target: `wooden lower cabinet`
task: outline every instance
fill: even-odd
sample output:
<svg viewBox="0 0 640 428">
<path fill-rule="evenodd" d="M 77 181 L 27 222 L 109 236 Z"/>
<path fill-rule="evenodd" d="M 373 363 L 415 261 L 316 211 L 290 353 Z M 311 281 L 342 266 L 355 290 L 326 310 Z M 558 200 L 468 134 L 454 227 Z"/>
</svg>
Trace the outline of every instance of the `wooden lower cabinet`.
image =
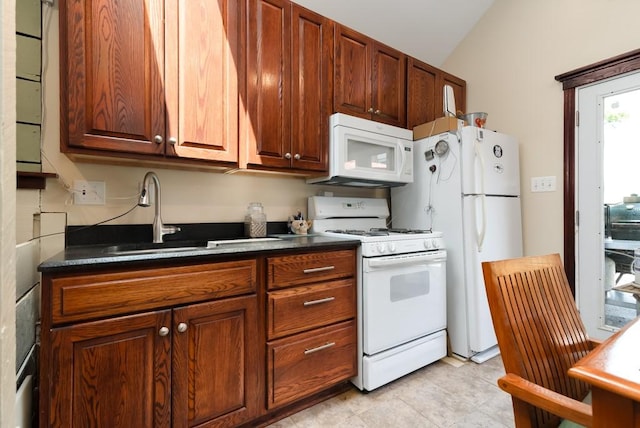
<svg viewBox="0 0 640 428">
<path fill-rule="evenodd" d="M 355 321 L 351 320 L 344 323 L 307 332 L 287 338 L 268 343 L 267 361 L 268 407 L 272 408 L 280 406 L 308 396 L 327 388 L 339 382 L 347 380 L 357 374 L 356 347 L 356 334 Z"/>
<path fill-rule="evenodd" d="M 49 362 L 50 384 L 50 398 L 49 421 L 40 419 L 40 427 L 141 427 L 158 428 L 171 426 L 170 400 L 171 368 L 171 342 L 169 336 L 164 337 L 159 334 L 162 328 L 171 326 L 171 311 L 164 310 L 100 321 L 79 324 L 51 330 L 51 350 Z"/>
<path fill-rule="evenodd" d="M 258 343 L 257 301 L 255 295 L 251 295 L 183 307 L 173 311 L 174 334 L 173 339 L 172 391 L 173 411 L 173 427 L 230 427 L 250 420 L 259 415 L 263 396 L 255 369 L 261 365 Z"/>
<path fill-rule="evenodd" d="M 255 372 L 261 364 L 258 341 L 257 300 L 255 294 L 145 313 L 51 329 L 51 350 L 44 355 L 49 357 L 48 371 L 51 380 L 49 394 L 50 398 L 49 421 L 41 420 L 40 427 L 150 427 L 232 427 L 249 421 L 258 416 L 262 408 L 264 387 Z"/>
<path fill-rule="evenodd" d="M 354 249 L 323 252 L 313 252 L 271 257 L 267 261 L 267 409 L 273 409 L 293 403 L 346 381 L 357 374 L 357 336 L 355 324 L 356 310 L 356 253 Z"/>
<path fill-rule="evenodd" d="M 257 369 L 262 348 L 255 338 L 259 332 L 257 291 L 258 287 L 257 264 L 256 259 L 247 259 L 161 266 L 107 268 L 42 274 L 42 328 L 40 370 L 40 427 L 141 427 L 236 426 L 257 416 L 262 406 L 263 381 L 255 382 L 254 378 L 263 379 L 263 370 Z"/>
<path fill-rule="evenodd" d="M 321 400 L 343 387 L 356 373 L 356 304 L 355 249 L 341 247 L 334 250 L 274 254 L 247 259 L 141 267 L 97 268 L 86 271 L 42 272 L 42 325 L 40 358 L 39 427 L 151 428 L 226 427 L 263 425 Z"/>
</svg>

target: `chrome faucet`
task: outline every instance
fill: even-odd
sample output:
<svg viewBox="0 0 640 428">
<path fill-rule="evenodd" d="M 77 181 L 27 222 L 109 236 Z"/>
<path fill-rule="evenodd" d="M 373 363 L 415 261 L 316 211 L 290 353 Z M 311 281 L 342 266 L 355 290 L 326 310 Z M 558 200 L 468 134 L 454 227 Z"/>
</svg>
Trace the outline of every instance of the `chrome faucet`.
<svg viewBox="0 0 640 428">
<path fill-rule="evenodd" d="M 139 199 L 138 205 L 144 207 L 148 207 L 151 205 L 149 195 L 149 184 L 152 179 L 155 187 L 155 214 L 153 222 L 153 243 L 163 243 L 163 236 L 167 234 L 172 234 L 180 231 L 180 228 L 176 226 L 167 226 L 163 224 L 161 216 L 161 189 L 158 176 L 153 172 L 149 170 L 144 177 L 141 193 Z"/>
</svg>

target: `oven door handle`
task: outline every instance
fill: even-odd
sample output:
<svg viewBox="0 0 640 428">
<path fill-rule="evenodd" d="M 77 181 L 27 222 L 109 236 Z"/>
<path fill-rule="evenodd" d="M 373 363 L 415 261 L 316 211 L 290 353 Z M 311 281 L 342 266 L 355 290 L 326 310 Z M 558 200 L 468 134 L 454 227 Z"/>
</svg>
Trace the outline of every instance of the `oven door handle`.
<svg viewBox="0 0 640 428">
<path fill-rule="evenodd" d="M 408 265 L 428 263 L 437 263 L 446 261 L 446 256 L 439 255 L 425 254 L 426 255 L 401 256 L 370 258 L 367 259 L 368 266 L 373 268 L 380 267 L 384 267 L 396 265 Z"/>
</svg>

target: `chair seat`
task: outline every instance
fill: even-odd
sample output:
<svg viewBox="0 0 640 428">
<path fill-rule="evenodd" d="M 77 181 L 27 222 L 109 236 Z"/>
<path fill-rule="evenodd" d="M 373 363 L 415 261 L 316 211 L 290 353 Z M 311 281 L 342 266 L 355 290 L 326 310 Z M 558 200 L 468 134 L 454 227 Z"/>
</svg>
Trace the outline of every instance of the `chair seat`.
<svg viewBox="0 0 640 428">
<path fill-rule="evenodd" d="M 559 424 L 558 428 L 585 428 L 584 425 L 581 425 L 569 420 L 565 419 Z M 583 401 L 581 402 L 591 405 L 592 403 L 592 395 L 590 391 Z"/>
</svg>

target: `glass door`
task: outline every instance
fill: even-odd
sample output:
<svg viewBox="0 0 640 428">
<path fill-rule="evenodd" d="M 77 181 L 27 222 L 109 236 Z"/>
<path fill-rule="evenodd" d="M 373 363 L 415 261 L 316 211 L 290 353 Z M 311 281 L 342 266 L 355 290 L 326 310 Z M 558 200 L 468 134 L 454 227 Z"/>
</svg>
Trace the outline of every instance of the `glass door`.
<svg viewBox="0 0 640 428">
<path fill-rule="evenodd" d="M 630 267 L 633 260 L 634 248 L 640 248 L 640 171 L 637 164 L 640 159 L 640 73 L 635 73 L 583 88 L 578 91 L 578 103 L 579 111 L 577 151 L 577 238 L 576 243 L 577 267 L 576 277 L 578 304 L 590 337 L 605 338 L 639 314 L 640 285 L 636 288 Z"/>
</svg>

